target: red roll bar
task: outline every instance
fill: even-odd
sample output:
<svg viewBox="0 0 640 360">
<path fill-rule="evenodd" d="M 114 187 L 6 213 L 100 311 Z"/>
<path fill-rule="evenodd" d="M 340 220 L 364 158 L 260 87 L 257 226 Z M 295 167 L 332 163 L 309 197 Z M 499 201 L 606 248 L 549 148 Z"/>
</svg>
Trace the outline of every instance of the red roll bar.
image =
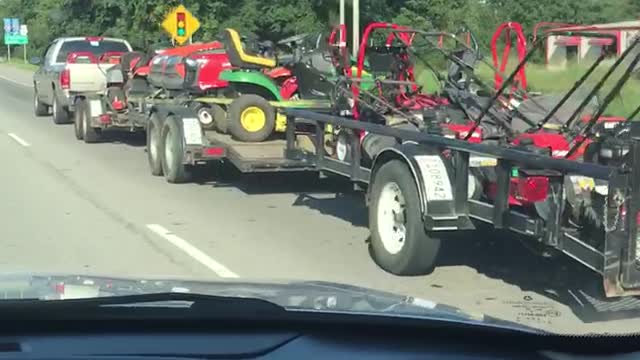
<svg viewBox="0 0 640 360">
<path fill-rule="evenodd" d="M 495 73 L 495 88 L 498 89 L 501 87 L 503 79 L 501 74 L 505 72 L 508 63 L 512 45 L 512 32 L 515 33 L 516 41 L 516 48 L 518 56 L 518 60 L 522 61 L 525 57 L 527 53 L 527 46 L 526 39 L 523 32 L 522 27 L 518 22 L 506 22 L 497 27 L 491 41 L 491 48 L 494 67 L 500 71 Z M 525 70 L 525 66 L 522 66 L 514 80 L 513 87 L 515 90 L 518 85 L 523 89 L 527 89 L 527 82 Z M 501 58 L 499 60 L 497 44 L 504 32 L 504 41 L 505 43 Z"/>
</svg>

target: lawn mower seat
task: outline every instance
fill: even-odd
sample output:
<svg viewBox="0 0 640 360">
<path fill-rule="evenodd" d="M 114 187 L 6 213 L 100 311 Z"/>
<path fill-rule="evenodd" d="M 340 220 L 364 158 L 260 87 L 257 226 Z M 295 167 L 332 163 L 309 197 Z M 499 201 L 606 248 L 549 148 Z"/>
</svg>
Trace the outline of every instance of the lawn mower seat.
<svg viewBox="0 0 640 360">
<path fill-rule="evenodd" d="M 293 67 L 293 73 L 297 80 L 299 94 L 304 99 L 317 99 L 328 98 L 331 94 L 334 88 L 334 86 L 320 71 L 309 65 L 304 63 L 298 62 Z"/>
<path fill-rule="evenodd" d="M 453 51 L 451 55 L 463 63 L 461 64 L 453 61 L 449 60 L 449 65 L 447 77 L 450 82 L 457 85 L 460 89 L 464 89 L 471 83 L 469 83 L 462 64 L 465 64 L 474 70 L 476 64 L 479 59 L 479 55 L 468 49 L 460 49 L 462 50 Z"/>
<path fill-rule="evenodd" d="M 234 67 L 246 69 L 255 69 L 272 68 L 276 67 L 276 60 L 249 53 L 245 50 L 242 44 L 241 39 L 237 31 L 227 28 L 223 33 L 223 40 L 231 65 Z"/>
<path fill-rule="evenodd" d="M 367 50 L 367 59 L 369 63 L 371 73 L 378 75 L 381 74 L 387 75 L 391 70 L 393 65 L 396 60 L 394 55 L 390 48 L 384 47 L 368 47 Z"/>
</svg>

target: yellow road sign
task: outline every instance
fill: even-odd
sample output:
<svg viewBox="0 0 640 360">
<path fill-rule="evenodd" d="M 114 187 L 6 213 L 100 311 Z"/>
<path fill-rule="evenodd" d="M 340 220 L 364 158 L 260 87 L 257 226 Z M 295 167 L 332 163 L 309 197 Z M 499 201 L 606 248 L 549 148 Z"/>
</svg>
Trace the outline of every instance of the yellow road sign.
<svg viewBox="0 0 640 360">
<path fill-rule="evenodd" d="M 162 23 L 162 27 L 167 31 L 176 42 L 181 45 L 188 41 L 191 36 L 200 28 L 200 21 L 190 13 L 183 5 L 180 5 L 169 12 Z"/>
</svg>

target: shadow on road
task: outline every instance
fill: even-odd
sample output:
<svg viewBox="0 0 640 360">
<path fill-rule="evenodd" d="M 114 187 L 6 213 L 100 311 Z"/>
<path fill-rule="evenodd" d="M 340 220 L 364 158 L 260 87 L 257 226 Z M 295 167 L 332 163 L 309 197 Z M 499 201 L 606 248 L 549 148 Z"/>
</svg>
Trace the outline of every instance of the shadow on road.
<svg viewBox="0 0 640 360">
<path fill-rule="evenodd" d="M 526 239 L 514 239 L 513 235 L 484 229 L 481 236 L 476 232 L 461 234 L 448 238 L 444 242 L 438 266 L 452 266 L 459 265 L 472 267 L 481 274 L 516 286 L 525 291 L 531 291 L 568 306 L 579 319 L 586 323 L 609 321 L 619 319 L 640 318 L 640 299 L 632 297 L 613 299 L 605 298 L 600 275 L 562 254 L 549 258 L 543 257 L 535 253 Z"/>
<path fill-rule="evenodd" d="M 202 185 L 209 185 L 217 188 L 226 187 L 233 187 L 249 195 L 260 194 L 279 194 L 292 193 L 298 196 L 291 205 L 310 208 L 322 214 L 348 221 L 354 226 L 367 227 L 367 216 L 363 193 L 353 191 L 353 186 L 349 181 L 341 177 L 320 178 L 316 173 L 274 173 L 242 174 L 232 166 L 228 164 L 213 165 L 198 171 L 196 182 Z"/>
<path fill-rule="evenodd" d="M 123 131 L 107 131 L 102 133 L 102 137 L 100 143 L 122 144 L 127 145 L 133 147 L 146 147 L 146 134 L 143 132 L 134 132 L 134 133 Z"/>
</svg>

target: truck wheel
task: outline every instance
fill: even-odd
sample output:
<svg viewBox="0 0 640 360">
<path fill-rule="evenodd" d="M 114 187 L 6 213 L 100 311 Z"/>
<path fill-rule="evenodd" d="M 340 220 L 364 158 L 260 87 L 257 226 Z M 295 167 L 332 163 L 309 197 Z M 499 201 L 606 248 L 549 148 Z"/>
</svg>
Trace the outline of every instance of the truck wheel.
<svg viewBox="0 0 640 360">
<path fill-rule="evenodd" d="M 82 98 L 77 100 L 75 106 L 76 110 L 74 114 L 74 131 L 76 139 L 83 140 L 84 135 L 84 131 L 83 129 L 85 120 L 83 119 L 87 116 L 86 111 L 86 100 Z"/>
<path fill-rule="evenodd" d="M 162 129 L 162 147 L 163 151 L 161 159 L 162 161 L 162 170 L 167 181 L 171 183 L 181 183 L 188 182 L 191 178 L 191 168 L 187 165 L 183 164 L 184 148 L 184 144 L 178 122 L 175 117 L 169 116 L 164 122 Z"/>
<path fill-rule="evenodd" d="M 41 102 L 39 98 L 37 90 L 35 90 L 35 83 L 34 86 L 34 114 L 37 116 L 45 116 L 49 115 L 49 106 Z"/>
<path fill-rule="evenodd" d="M 275 117 L 276 119 L 275 109 L 264 98 L 251 94 L 243 95 L 233 101 L 229 107 L 229 131 L 233 137 L 241 141 L 250 142 L 260 142 L 266 140 L 271 134 L 275 127 Z"/>
<path fill-rule="evenodd" d="M 102 137 L 102 129 L 92 127 L 91 121 L 91 117 L 87 110 L 85 110 L 85 115 L 81 117 L 83 121 L 82 124 L 82 137 L 85 143 L 95 143 L 100 141 Z"/>
<path fill-rule="evenodd" d="M 53 99 L 52 109 L 53 111 L 53 120 L 55 124 L 64 124 L 69 123 L 70 119 L 70 114 L 68 110 L 64 109 L 64 108 L 59 102 L 58 98 L 54 94 Z"/>
<path fill-rule="evenodd" d="M 370 246 L 373 259 L 382 268 L 386 271 L 396 275 L 419 275 L 427 273 L 433 269 L 440 246 L 440 239 L 430 237 L 425 231 L 419 201 L 419 196 L 416 184 L 411 172 L 405 163 L 399 160 L 392 160 L 387 163 L 383 164 L 375 174 L 370 192 L 371 200 L 369 208 L 369 220 L 371 232 L 371 242 Z"/>
<path fill-rule="evenodd" d="M 147 127 L 147 154 L 148 162 L 152 175 L 159 176 L 163 175 L 161 155 L 162 148 L 161 145 L 161 136 L 162 124 L 157 114 L 153 113 L 150 118 Z"/>
</svg>

